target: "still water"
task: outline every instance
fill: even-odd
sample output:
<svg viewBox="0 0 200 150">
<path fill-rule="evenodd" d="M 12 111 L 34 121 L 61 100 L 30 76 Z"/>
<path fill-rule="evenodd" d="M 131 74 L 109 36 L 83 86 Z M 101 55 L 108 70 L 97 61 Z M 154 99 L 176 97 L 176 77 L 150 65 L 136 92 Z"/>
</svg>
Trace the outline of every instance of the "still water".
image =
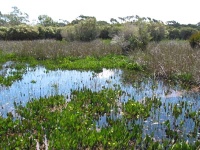
<svg viewBox="0 0 200 150">
<path fill-rule="evenodd" d="M 155 138 L 158 139 L 162 136 L 166 136 L 163 124 L 166 120 L 171 120 L 170 125 L 171 123 L 172 128 L 176 128 L 175 123 L 179 124 L 182 121 L 184 121 L 184 130 L 182 134 L 184 137 L 194 130 L 195 124 L 193 120 L 184 116 L 186 109 L 182 107 L 182 112 L 181 117 L 175 119 L 172 113 L 171 107 L 176 104 L 179 105 L 186 100 L 192 111 L 199 111 L 200 103 L 200 95 L 197 93 L 185 92 L 179 88 L 171 88 L 167 86 L 161 81 L 154 81 L 150 79 L 146 80 L 143 82 L 130 84 L 125 82 L 123 78 L 123 71 L 118 69 L 103 69 L 103 71 L 99 73 L 96 73 L 92 71 L 63 70 L 48 71 L 43 67 L 39 66 L 35 68 L 27 68 L 27 72 L 23 75 L 22 80 L 17 81 L 13 83 L 10 87 L 0 86 L 0 115 L 5 117 L 8 112 L 14 112 L 14 102 L 24 105 L 30 100 L 35 99 L 42 97 L 46 97 L 58 94 L 66 96 L 66 100 L 70 101 L 69 97 L 73 90 L 90 89 L 93 91 L 97 91 L 101 90 L 105 88 L 111 88 L 115 89 L 120 88 L 124 94 L 120 98 L 118 103 L 120 105 L 125 102 L 129 99 L 134 99 L 138 101 L 142 101 L 146 97 L 151 97 L 155 96 L 161 99 L 162 104 L 160 108 L 156 110 L 152 110 L 152 112 L 149 118 L 143 122 L 144 126 L 143 129 L 145 134 L 152 134 L 152 130 L 153 131 Z M 102 116 L 95 122 L 101 127 L 106 125 L 106 114 Z M 1 73 L 7 75 L 11 69 L 5 70 L 0 72 Z M 117 117 L 121 117 L 120 113 L 118 116 L 114 115 L 110 117 L 116 118 Z M 138 123 L 141 121 L 139 119 Z"/>
</svg>

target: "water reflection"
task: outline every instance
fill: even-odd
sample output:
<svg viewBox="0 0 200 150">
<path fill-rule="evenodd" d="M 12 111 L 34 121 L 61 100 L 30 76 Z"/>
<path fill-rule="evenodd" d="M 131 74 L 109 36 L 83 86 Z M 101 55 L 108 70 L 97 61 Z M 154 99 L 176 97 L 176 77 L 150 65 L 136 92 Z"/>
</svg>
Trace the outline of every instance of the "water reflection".
<svg viewBox="0 0 200 150">
<path fill-rule="evenodd" d="M 179 106 L 183 102 L 187 102 L 187 105 L 189 105 L 192 111 L 198 111 L 200 104 L 200 97 L 198 93 L 188 93 L 184 91 L 177 88 L 176 89 L 172 89 L 164 84 L 162 81 L 154 81 L 150 79 L 146 80 L 142 82 L 136 82 L 133 84 L 131 84 L 124 82 L 122 77 L 123 71 L 116 69 L 103 69 L 103 72 L 97 73 L 90 71 L 63 70 L 49 71 L 44 68 L 39 66 L 35 68 L 27 68 L 27 72 L 23 75 L 22 80 L 14 82 L 12 86 L 8 87 L 0 86 L 0 115 L 5 116 L 7 112 L 10 112 L 14 110 L 13 102 L 20 103 L 23 105 L 27 103 L 28 101 L 36 98 L 37 99 L 41 97 L 46 97 L 58 94 L 66 96 L 66 100 L 70 101 L 69 96 L 70 98 L 71 91 L 76 90 L 81 90 L 85 88 L 90 89 L 93 91 L 98 91 L 104 88 L 111 88 L 116 89 L 119 87 L 124 92 L 117 103 L 119 109 L 117 113 L 111 110 L 111 114 L 108 116 L 112 119 L 116 119 L 121 118 L 122 114 L 121 109 L 123 103 L 130 99 L 134 99 L 138 101 L 143 101 L 145 97 L 151 97 L 155 96 L 161 98 L 162 106 L 158 109 L 152 110 L 150 117 L 145 120 L 143 128 L 145 134 L 150 134 L 154 133 L 154 137 L 159 139 L 162 136 L 166 136 L 164 122 L 168 120 L 172 120 L 170 126 L 174 129 L 176 129 L 176 124 L 180 124 L 181 121 L 184 121 L 184 131 L 183 136 L 187 135 L 194 130 L 195 123 L 192 119 L 184 117 L 187 108 L 182 107 L 182 117 L 175 119 L 172 113 L 172 108 L 176 102 Z M 99 118 L 96 122 L 97 124 L 97 128 L 108 125 L 107 124 L 106 118 L 109 117 L 105 114 Z"/>
<path fill-rule="evenodd" d="M 103 69 L 103 72 L 97 74 L 91 71 L 86 71 L 66 70 L 64 71 L 60 70 L 52 71 L 48 71 L 42 67 L 38 67 L 34 68 L 28 68 L 27 73 L 23 75 L 22 80 L 14 82 L 12 86 L 8 87 L 0 86 L 0 104 L 1 108 L 0 111 L 1 115 L 5 115 L 8 112 L 12 111 L 14 109 L 13 102 L 24 104 L 28 101 L 32 99 L 37 99 L 41 97 L 46 97 L 58 94 L 60 94 L 71 97 L 70 96 L 72 90 L 81 90 L 84 88 L 88 88 L 94 91 L 98 91 L 104 88 L 114 88 L 113 84 L 120 85 L 120 77 L 123 71 L 114 69 L 112 70 L 107 69 Z"/>
<path fill-rule="evenodd" d="M 113 76 L 114 76 L 115 72 L 114 70 L 109 70 L 104 68 L 102 72 L 97 74 L 98 77 L 101 78 L 106 78 L 107 79 Z"/>
</svg>

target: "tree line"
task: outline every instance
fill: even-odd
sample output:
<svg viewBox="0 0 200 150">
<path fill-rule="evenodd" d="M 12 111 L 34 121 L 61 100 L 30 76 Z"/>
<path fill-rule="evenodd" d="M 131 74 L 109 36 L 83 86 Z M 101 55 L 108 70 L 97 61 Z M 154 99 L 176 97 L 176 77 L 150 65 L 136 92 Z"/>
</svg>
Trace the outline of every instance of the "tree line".
<svg viewBox="0 0 200 150">
<path fill-rule="evenodd" d="M 55 21 L 47 15 L 42 15 L 38 16 L 38 21 L 36 25 L 30 25 L 29 21 L 29 17 L 27 13 L 23 13 L 17 7 L 13 7 L 13 11 L 8 14 L 2 14 L 0 11 L 0 40 L 27 40 L 48 39 L 52 39 L 72 41 L 76 40 L 79 41 L 89 41 L 93 40 L 97 38 L 108 39 L 112 39 L 116 42 L 127 48 L 144 47 L 148 41 L 154 41 L 158 42 L 165 39 L 177 39 L 186 40 L 190 38 L 194 33 L 198 33 L 200 29 L 200 22 L 196 24 L 181 24 L 175 21 L 168 21 L 165 23 L 159 20 L 153 19 L 149 17 L 131 16 L 121 17 L 115 18 L 111 18 L 109 23 L 105 21 L 97 21 L 95 17 L 91 16 L 87 16 L 81 15 L 74 20 L 70 22 L 66 20 Z"/>
</svg>

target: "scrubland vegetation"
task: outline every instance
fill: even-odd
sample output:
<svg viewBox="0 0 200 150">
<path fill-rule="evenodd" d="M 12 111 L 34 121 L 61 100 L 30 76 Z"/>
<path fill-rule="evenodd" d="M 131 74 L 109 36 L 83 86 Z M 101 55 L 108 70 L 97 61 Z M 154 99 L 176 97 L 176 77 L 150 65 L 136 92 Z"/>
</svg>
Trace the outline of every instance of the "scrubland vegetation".
<svg viewBox="0 0 200 150">
<path fill-rule="evenodd" d="M 66 70 L 92 70 L 96 72 L 101 72 L 103 68 L 115 68 L 130 72 L 128 77 L 132 85 L 134 80 L 132 75 L 138 75 L 137 78 L 143 78 L 143 75 L 148 78 L 164 80 L 173 85 L 180 85 L 189 91 L 194 87 L 200 88 L 200 25 L 184 25 L 180 24 L 175 21 L 168 21 L 166 24 L 161 21 L 149 18 L 142 18 L 138 16 L 132 16 L 116 19 L 112 18 L 110 23 L 103 21 L 97 21 L 95 17 L 85 16 L 79 16 L 79 18 L 69 23 L 64 22 L 60 23 L 53 21 L 49 16 L 43 15 L 39 16 L 39 21 L 37 25 L 30 25 L 26 24 L 26 15 L 20 15 L 19 11 L 16 7 L 10 15 L 0 14 L 0 59 L 1 69 L 3 69 L 5 63 L 9 61 L 14 62 L 8 67 L 17 69 L 8 76 L 0 75 L 0 85 L 10 87 L 14 81 L 21 80 L 23 75 L 26 71 L 27 64 L 31 67 L 42 65 L 51 70 L 61 69 Z M 117 101 L 124 92 L 119 88 L 114 89 L 104 89 L 98 92 L 94 92 L 89 89 L 84 89 L 80 91 L 72 91 L 70 99 L 70 102 L 66 102 L 66 96 L 60 95 L 31 100 L 24 106 L 20 104 L 15 104 L 16 117 L 12 113 L 8 113 L 6 117 L 0 117 L 0 148 L 5 149 L 34 149 L 39 148 L 44 150 L 46 146 L 50 149 L 174 149 L 198 149 L 200 145 L 199 139 L 199 109 L 194 111 L 193 106 L 190 107 L 187 101 L 180 102 L 176 104 L 167 104 L 168 111 L 175 118 L 174 121 L 169 120 L 160 124 L 164 128 L 166 133 L 166 138 L 155 140 L 153 135 L 144 135 L 142 129 L 143 124 L 150 115 L 156 115 L 156 111 L 161 109 L 166 109 L 166 105 L 157 97 L 146 98 L 141 102 L 131 99 L 122 104 L 121 119 L 110 119 L 111 110 L 118 110 Z M 182 132 L 184 121 L 189 118 L 194 121 L 194 132 L 186 135 Z M 94 122 L 100 118 L 105 113 L 109 114 L 107 119 L 108 125 L 104 127 L 98 127 Z M 186 141 L 191 137 L 197 140 L 193 142 Z M 182 122 L 176 122 L 180 117 Z M 12 16 L 18 18 L 13 21 Z"/>
</svg>

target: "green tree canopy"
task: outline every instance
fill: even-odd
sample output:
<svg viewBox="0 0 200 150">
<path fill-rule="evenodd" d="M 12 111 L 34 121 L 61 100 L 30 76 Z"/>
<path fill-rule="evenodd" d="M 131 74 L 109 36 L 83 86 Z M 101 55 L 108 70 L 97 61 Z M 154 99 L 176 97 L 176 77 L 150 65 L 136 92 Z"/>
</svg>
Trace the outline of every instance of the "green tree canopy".
<svg viewBox="0 0 200 150">
<path fill-rule="evenodd" d="M 14 10 L 11 13 L 7 14 L 2 14 L 0 11 L 0 25 L 5 26 L 13 26 L 23 24 L 27 24 L 25 23 L 29 22 L 29 15 L 26 13 L 22 13 L 16 6 L 11 8 Z"/>
<path fill-rule="evenodd" d="M 40 15 L 38 16 L 39 24 L 46 27 L 49 26 L 55 26 L 56 24 L 53 20 L 52 18 L 47 15 Z"/>
</svg>

